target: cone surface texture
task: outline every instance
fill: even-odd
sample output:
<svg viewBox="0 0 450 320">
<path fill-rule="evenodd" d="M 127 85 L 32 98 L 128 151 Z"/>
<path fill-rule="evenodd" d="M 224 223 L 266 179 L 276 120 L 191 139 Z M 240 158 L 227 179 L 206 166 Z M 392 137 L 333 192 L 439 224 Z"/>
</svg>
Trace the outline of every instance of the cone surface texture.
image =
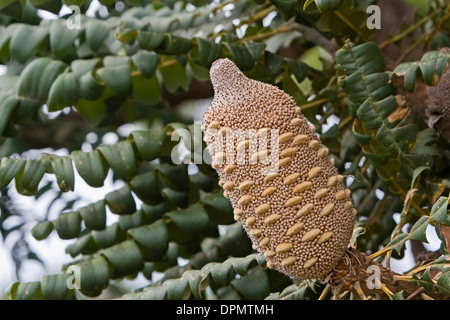
<svg viewBox="0 0 450 320">
<path fill-rule="evenodd" d="M 224 195 L 229 198 L 234 209 L 234 217 L 241 222 L 255 249 L 265 257 L 268 266 L 295 278 L 310 279 L 323 279 L 343 256 L 351 238 L 356 211 L 351 203 L 350 192 L 345 185 L 325 147 L 321 144 L 313 126 L 309 124 L 292 98 L 277 87 L 247 78 L 229 59 L 221 59 L 214 62 L 209 73 L 214 89 L 214 99 L 204 115 L 202 129 L 214 166 L 220 178 L 219 183 L 224 189 Z"/>
<path fill-rule="evenodd" d="M 450 143 L 450 67 L 447 67 L 446 71 L 442 75 L 437 85 L 427 87 L 428 101 L 428 108 L 427 112 L 429 117 L 429 126 L 435 128 L 439 135 L 449 143 Z M 450 48 L 443 48 L 442 51 L 450 53 Z"/>
</svg>

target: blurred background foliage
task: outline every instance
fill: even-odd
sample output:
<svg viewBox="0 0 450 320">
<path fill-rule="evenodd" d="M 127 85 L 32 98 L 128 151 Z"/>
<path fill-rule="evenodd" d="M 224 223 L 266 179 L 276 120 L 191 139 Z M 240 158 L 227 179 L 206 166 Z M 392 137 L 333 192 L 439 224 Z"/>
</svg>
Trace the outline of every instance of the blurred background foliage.
<svg viewBox="0 0 450 320">
<path fill-rule="evenodd" d="M 211 169 L 198 126 L 213 94 L 208 69 L 217 58 L 229 57 L 251 78 L 276 85 L 292 96 L 329 150 L 339 171 L 345 176 L 358 214 L 352 246 L 390 265 L 391 258 L 403 258 L 408 241 L 415 260 L 403 279 L 450 296 L 450 273 L 448 269 L 449 218 L 447 208 L 450 185 L 450 146 L 428 123 L 426 86 L 435 86 L 449 64 L 450 53 L 439 49 L 450 46 L 450 5 L 448 1 L 299 0 L 159 1 L 137 0 L 0 0 L 0 234 L 15 266 L 17 281 L 11 284 L 5 296 L 12 299 L 86 299 L 90 298 L 159 299 L 318 299 L 324 284 L 291 278 L 266 268 L 264 259 L 255 254 L 239 223 L 234 222 L 230 203 L 222 194 L 215 171 Z M 52 233 L 68 243 L 64 250 L 72 261 L 61 266 L 59 274 L 44 274 L 34 281 L 21 282 L 20 271 L 25 260 L 43 261 L 30 242 L 30 236 L 44 244 Z M 379 6 L 381 29 L 367 28 L 368 6 Z M 430 252 L 426 244 L 429 230 L 435 230 L 440 242 L 439 250 Z M 24 197 L 35 199 L 50 198 L 46 205 L 25 207 L 21 202 Z M 121 280 L 141 277 L 146 281 L 139 289 L 127 287 Z M 95 202 L 87 196 L 106 186 L 111 187 Z M 73 280 L 78 269 L 80 284 Z"/>
</svg>

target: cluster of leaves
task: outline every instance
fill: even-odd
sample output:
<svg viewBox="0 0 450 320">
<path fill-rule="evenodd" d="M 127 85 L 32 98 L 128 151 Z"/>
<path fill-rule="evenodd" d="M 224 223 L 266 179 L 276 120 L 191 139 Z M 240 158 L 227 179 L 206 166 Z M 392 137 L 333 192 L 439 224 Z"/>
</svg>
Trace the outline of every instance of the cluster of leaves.
<svg viewBox="0 0 450 320">
<path fill-rule="evenodd" d="M 203 157 L 204 144 L 191 117 L 181 116 L 179 102 L 211 96 L 208 71 L 214 60 L 224 57 L 232 59 L 249 77 L 277 85 L 293 97 L 330 151 L 340 172 L 347 176 L 359 219 L 352 245 L 362 251 L 376 252 L 376 256 L 402 256 L 406 240 L 425 242 L 426 227 L 433 224 L 439 236 L 441 227 L 450 225 L 447 210 L 448 198 L 441 196 L 448 191 L 449 156 L 444 143 L 423 120 L 411 117 L 392 84 L 394 75 L 404 76 L 404 87 L 413 93 L 417 82 L 434 85 L 449 64 L 449 54 L 435 50 L 433 40 L 420 61 L 401 64 L 392 72 L 387 72 L 384 55 L 378 44 L 370 40 L 374 32 L 365 27 L 367 6 L 376 1 L 324 0 L 284 1 L 167 2 L 101 0 L 108 13 L 94 17 L 85 14 L 91 2 L 82 0 L 0 0 L 0 63 L 6 66 L 6 73 L 0 77 L 0 184 L 4 195 L 14 182 L 16 191 L 22 196 L 38 196 L 50 188 L 42 186 L 47 175 L 56 181 L 59 194 L 73 194 L 78 176 L 94 189 L 103 186 L 109 172 L 124 185 L 98 201 L 77 207 L 69 206 L 55 218 L 34 222 L 31 233 L 35 239 L 43 241 L 55 230 L 60 239 L 74 240 L 65 250 L 74 260 L 63 267 L 59 275 L 43 275 L 40 281 L 14 283 L 7 292 L 11 299 L 65 299 L 95 297 L 110 289 L 117 280 L 143 275 L 150 282 L 144 289 L 117 296 L 126 299 L 206 299 L 210 298 L 255 299 L 315 299 L 320 292 L 306 284 L 266 268 L 264 260 L 255 254 L 239 223 L 234 223 L 231 205 L 223 196 L 215 174 Z M 442 235 L 441 258 L 418 266 L 405 281 L 415 281 L 427 289 L 449 294 L 448 248 Z M 437 35 L 448 31 L 445 15 L 449 8 L 438 0 L 420 9 L 412 3 L 420 21 L 427 16 L 430 24 L 421 24 L 421 32 Z M 41 145 L 28 133 L 43 130 L 48 146 L 59 146 L 58 136 L 71 126 L 67 157 L 43 151 L 33 159 L 24 157 L 23 152 Z M 81 150 L 88 133 L 117 132 L 124 123 L 139 123 L 142 128 L 120 137 L 118 143 L 107 145 L 98 143 L 89 151 Z M 82 11 L 78 17 L 71 15 L 55 20 L 41 19 L 38 9 L 58 14 L 63 5 L 75 5 Z M 185 146 L 186 158 L 191 164 L 176 162 L 180 136 Z M 9 218 L 1 206 L 0 230 L 4 238 L 9 234 L 2 224 Z M 107 214 L 118 215 L 117 223 L 107 224 Z M 442 275 L 433 279 L 429 270 L 439 271 Z M 398 225 L 393 219 L 394 213 L 401 213 Z M 402 229 L 405 225 L 413 226 L 408 233 Z M 192 164 L 199 154 L 203 161 Z"/>
</svg>

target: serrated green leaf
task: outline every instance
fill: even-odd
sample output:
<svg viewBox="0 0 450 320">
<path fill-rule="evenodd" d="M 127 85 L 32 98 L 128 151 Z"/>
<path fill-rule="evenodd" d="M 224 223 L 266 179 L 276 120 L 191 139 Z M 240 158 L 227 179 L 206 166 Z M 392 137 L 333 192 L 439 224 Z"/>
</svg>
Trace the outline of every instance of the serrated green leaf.
<svg viewBox="0 0 450 320">
<path fill-rule="evenodd" d="M 435 286 L 435 282 L 433 281 L 431 276 L 430 273 L 430 269 L 426 269 L 422 275 L 420 277 L 420 283 L 423 287 L 429 291 L 434 291 Z"/>
<path fill-rule="evenodd" d="M 450 272 L 445 272 L 447 273 L 443 273 L 438 279 L 436 284 L 440 292 L 441 292 L 448 297 L 450 297 Z"/>
<path fill-rule="evenodd" d="M 389 247 L 396 251 L 399 255 L 403 247 L 406 241 L 408 240 L 409 234 L 405 233 L 401 233 L 395 237 L 388 243 L 386 247 Z"/>
<path fill-rule="evenodd" d="M 400 291 L 392 295 L 391 294 L 391 299 L 394 300 L 403 300 L 403 291 L 404 290 Z"/>
<path fill-rule="evenodd" d="M 436 223 L 446 225 L 450 225 L 450 217 L 448 213 L 448 203 L 449 201 L 447 197 L 440 197 L 433 205 L 430 214 L 431 219 L 435 221 Z"/>
<path fill-rule="evenodd" d="M 427 216 L 421 216 L 417 222 L 413 225 L 409 234 L 409 238 L 415 240 L 420 241 L 426 243 L 428 243 L 426 235 L 426 230 L 429 223 L 429 219 L 431 219 Z"/>
</svg>

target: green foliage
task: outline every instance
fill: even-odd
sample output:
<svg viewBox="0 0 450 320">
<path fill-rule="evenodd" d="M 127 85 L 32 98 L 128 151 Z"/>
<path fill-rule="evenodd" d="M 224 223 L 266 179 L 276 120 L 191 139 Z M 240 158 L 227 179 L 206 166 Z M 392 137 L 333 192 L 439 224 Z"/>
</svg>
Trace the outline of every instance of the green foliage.
<svg viewBox="0 0 450 320">
<path fill-rule="evenodd" d="M 31 234 L 36 240 L 46 241 L 52 236 L 67 240 L 66 252 L 74 260 L 61 267 L 60 274 L 46 275 L 31 282 L 16 281 L 8 288 L 7 296 L 12 299 L 86 299 L 103 297 L 124 279 L 133 279 L 140 275 L 146 280 L 144 287 L 114 295 L 121 299 L 318 299 L 323 285 L 290 278 L 266 267 L 264 259 L 255 253 L 239 222 L 234 222 L 231 204 L 222 194 L 217 175 L 208 163 L 196 113 L 213 94 L 209 81 L 209 67 L 218 58 L 230 58 L 251 78 L 274 84 L 292 96 L 329 150 L 339 171 L 346 177 L 358 215 L 351 246 L 386 260 L 404 255 L 406 241 L 428 243 L 427 230 L 434 229 L 441 242 L 439 257 L 431 261 L 419 261 L 401 280 L 419 284 L 426 290 L 450 296 L 448 234 L 443 229 L 450 224 L 448 210 L 450 179 L 448 146 L 404 100 L 408 97 L 403 88 L 418 100 L 420 84 L 435 85 L 448 67 L 450 55 L 438 48 L 449 45 L 449 5 L 442 1 L 433 1 L 425 6 L 416 1 L 406 1 L 414 17 L 413 25 L 399 24 L 399 36 L 385 35 L 384 42 L 378 42 L 379 31 L 366 28 L 366 8 L 378 1 L 322 0 L 291 0 L 206 2 L 100 1 L 107 13 L 86 14 L 90 0 L 0 0 L 0 65 L 6 68 L 0 77 L 0 232 L 6 244 L 12 233 L 21 234 L 12 251 L 18 276 L 22 262 L 28 259 L 40 260 L 27 244 L 25 234 Z M 44 212 L 33 212 L 32 208 L 15 209 L 23 196 L 34 197 L 38 203 L 44 194 L 53 199 Z M 108 176 L 112 177 L 116 187 L 94 201 L 83 201 L 79 186 L 85 184 L 91 194 L 101 187 L 109 187 Z M 64 5 L 79 6 L 80 15 L 68 14 L 55 20 L 42 19 L 39 9 L 58 14 Z M 409 45 L 401 50 L 407 53 L 419 46 L 421 51 L 387 65 L 397 57 L 388 57 L 387 46 L 399 47 L 401 40 Z M 110 144 L 104 138 L 113 132 L 119 140 Z M 390 298 L 403 298 L 401 291 Z M 53 205 L 63 201 L 63 210 Z"/>
</svg>

